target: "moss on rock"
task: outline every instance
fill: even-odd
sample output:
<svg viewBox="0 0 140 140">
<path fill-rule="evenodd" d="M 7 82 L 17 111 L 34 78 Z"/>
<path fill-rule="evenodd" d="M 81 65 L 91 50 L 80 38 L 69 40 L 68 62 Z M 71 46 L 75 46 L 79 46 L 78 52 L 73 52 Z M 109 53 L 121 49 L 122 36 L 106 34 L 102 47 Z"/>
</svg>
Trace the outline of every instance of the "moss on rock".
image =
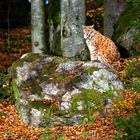
<svg viewBox="0 0 140 140">
<path fill-rule="evenodd" d="M 100 69 L 97 67 L 90 67 L 84 70 L 84 72 L 88 74 L 90 74 L 94 72 L 94 71 L 98 71 Z"/>
<path fill-rule="evenodd" d="M 140 3 L 135 4 L 137 5 L 130 5 L 130 6 L 126 11 L 122 13 L 120 18 L 116 25 L 115 26 L 115 30 L 113 34 L 113 39 L 116 43 L 120 44 L 128 50 L 133 54 L 135 54 L 135 52 L 140 53 L 140 47 L 136 44 L 140 43 Z M 137 48 L 135 47 L 136 45 L 137 47 Z"/>
</svg>

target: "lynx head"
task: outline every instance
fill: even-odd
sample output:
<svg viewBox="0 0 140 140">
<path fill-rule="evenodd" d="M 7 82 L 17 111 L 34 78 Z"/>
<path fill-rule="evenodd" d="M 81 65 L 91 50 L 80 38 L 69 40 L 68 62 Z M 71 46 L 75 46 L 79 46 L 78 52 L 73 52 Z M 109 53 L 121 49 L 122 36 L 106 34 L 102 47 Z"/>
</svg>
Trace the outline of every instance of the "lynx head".
<svg viewBox="0 0 140 140">
<path fill-rule="evenodd" d="M 91 34 L 93 38 L 95 30 L 94 27 L 94 25 L 89 26 L 85 26 L 83 25 L 82 27 L 83 31 L 84 39 L 90 39 L 91 38 Z"/>
</svg>

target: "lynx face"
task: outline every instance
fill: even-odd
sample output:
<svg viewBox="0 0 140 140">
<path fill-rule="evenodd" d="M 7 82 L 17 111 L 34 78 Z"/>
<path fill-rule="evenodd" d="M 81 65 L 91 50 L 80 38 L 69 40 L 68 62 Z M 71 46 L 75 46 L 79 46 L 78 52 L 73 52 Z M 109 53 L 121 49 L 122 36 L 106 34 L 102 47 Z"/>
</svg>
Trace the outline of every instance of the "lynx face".
<svg viewBox="0 0 140 140">
<path fill-rule="evenodd" d="M 119 52 L 118 51 L 116 46 L 113 41 L 103 35 L 94 29 L 93 26 L 83 26 L 83 29 L 84 39 L 86 39 L 86 43 L 90 53 L 91 60 L 98 60 L 105 63 L 109 63 L 112 64 L 114 62 L 119 60 L 120 56 Z"/>
<path fill-rule="evenodd" d="M 93 26 L 83 26 L 83 29 L 84 39 L 89 39 L 91 36 L 92 33 L 92 37 L 95 35 L 93 31 L 94 27 L 93 29 Z M 88 28 L 87 29 L 87 27 L 88 27 Z"/>
</svg>

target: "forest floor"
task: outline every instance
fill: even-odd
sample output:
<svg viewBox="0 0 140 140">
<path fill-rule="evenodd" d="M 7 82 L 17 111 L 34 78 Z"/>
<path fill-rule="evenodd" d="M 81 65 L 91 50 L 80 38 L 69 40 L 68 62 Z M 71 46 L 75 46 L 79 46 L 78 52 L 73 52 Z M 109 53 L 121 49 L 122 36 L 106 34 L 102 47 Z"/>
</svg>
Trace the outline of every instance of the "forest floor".
<svg viewBox="0 0 140 140">
<path fill-rule="evenodd" d="M 118 105 L 115 104 L 111 107 L 116 111 L 115 115 L 111 114 L 106 116 L 100 115 L 98 113 L 93 115 L 94 121 L 92 123 L 79 126 L 62 126 L 51 128 L 35 128 L 26 125 L 22 122 L 17 113 L 14 105 L 11 99 L 9 98 L 5 101 L 1 103 L 0 104 L 0 140 L 112 140 L 117 132 L 117 131 L 114 125 L 114 118 L 116 114 L 121 115 L 125 118 L 129 115 L 126 115 L 133 110 L 134 106 L 133 101 L 139 99 L 140 99 L 140 95 L 139 93 L 135 94 L 131 94 L 131 90 L 124 90 L 122 94 L 124 94 L 124 99 L 117 104 Z M 31 51 L 30 29 L 29 28 L 25 28 L 21 27 L 23 28 L 18 28 L 10 30 L 10 33 L 6 30 L 1 30 L 0 33 L 0 71 L 1 73 L 5 73 L 7 69 L 12 63 L 18 59 L 24 54 Z M 116 64 L 117 69 L 121 79 L 124 79 L 124 76 L 122 72 L 125 67 L 131 60 L 126 59 L 126 60 L 120 63 Z"/>
</svg>

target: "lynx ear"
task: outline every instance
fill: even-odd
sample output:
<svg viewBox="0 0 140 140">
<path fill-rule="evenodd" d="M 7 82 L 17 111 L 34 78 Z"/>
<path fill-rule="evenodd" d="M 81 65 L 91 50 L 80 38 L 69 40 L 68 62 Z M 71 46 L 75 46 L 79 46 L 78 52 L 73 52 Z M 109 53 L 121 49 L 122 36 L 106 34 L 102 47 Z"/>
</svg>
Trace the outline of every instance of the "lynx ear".
<svg viewBox="0 0 140 140">
<path fill-rule="evenodd" d="M 93 28 L 94 28 L 94 24 L 90 26 L 92 27 Z"/>
</svg>

